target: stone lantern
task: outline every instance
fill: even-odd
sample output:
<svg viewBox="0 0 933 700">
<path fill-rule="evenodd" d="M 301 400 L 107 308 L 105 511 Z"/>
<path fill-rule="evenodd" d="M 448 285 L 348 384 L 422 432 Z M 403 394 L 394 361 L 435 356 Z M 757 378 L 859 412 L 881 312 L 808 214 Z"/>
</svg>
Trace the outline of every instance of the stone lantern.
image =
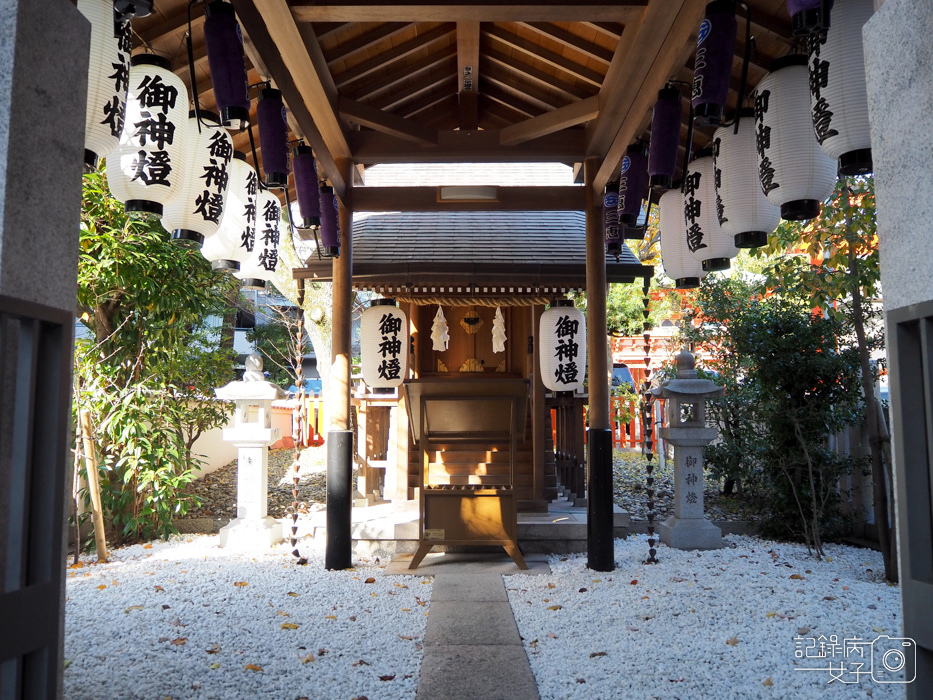
<svg viewBox="0 0 933 700">
<path fill-rule="evenodd" d="M 659 430 L 659 436 L 674 445 L 674 489 L 675 513 L 659 526 L 660 540 L 669 546 L 680 549 L 715 549 L 721 547 L 721 530 L 705 518 L 703 502 L 704 481 L 702 449 L 718 436 L 718 429 L 705 426 L 705 401 L 721 395 L 725 389 L 711 381 L 698 378 L 693 355 L 684 348 L 676 357 L 677 377 L 652 391 L 655 395 L 667 400 L 669 427 Z"/>
<path fill-rule="evenodd" d="M 242 381 L 235 381 L 215 390 L 217 398 L 235 401 L 234 426 L 223 430 L 223 439 L 234 444 L 238 449 L 237 478 L 237 518 L 220 530 L 220 546 L 238 549 L 254 549 L 272 546 L 283 539 L 281 523 L 267 515 L 268 483 L 268 447 L 280 438 L 280 429 L 271 427 L 271 404 L 273 400 L 284 398 L 288 395 L 279 387 L 263 378 L 261 357 L 254 352 L 246 360 L 246 370 Z"/>
</svg>

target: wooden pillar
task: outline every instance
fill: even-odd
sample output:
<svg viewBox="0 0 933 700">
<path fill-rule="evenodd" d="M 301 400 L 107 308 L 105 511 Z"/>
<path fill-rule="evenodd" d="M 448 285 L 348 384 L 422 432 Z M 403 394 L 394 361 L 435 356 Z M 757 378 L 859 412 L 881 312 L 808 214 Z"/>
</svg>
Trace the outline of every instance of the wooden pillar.
<svg viewBox="0 0 933 700">
<path fill-rule="evenodd" d="M 537 504 L 545 505 L 545 478 L 546 426 L 545 387 L 541 376 L 540 353 L 537 346 L 540 341 L 538 330 L 541 316 L 544 310 L 543 306 L 537 305 L 530 308 L 532 335 L 535 339 L 533 345 L 532 399 L 533 419 L 533 498 Z"/>
<path fill-rule="evenodd" d="M 327 438 L 326 531 L 325 567 L 332 570 L 349 568 L 352 564 L 352 547 L 351 522 L 353 485 L 352 480 L 352 434 L 350 430 L 350 385 L 352 285 L 352 213 L 342 200 L 339 204 L 340 254 L 333 262 L 332 353 L 330 396 L 325 398 L 328 402 L 330 427 Z M 344 161 L 339 164 L 346 180 L 349 195 L 351 161 Z"/>
<path fill-rule="evenodd" d="M 594 185 L 595 177 L 601 164 L 599 158 L 589 156 L 584 162 L 586 209 L 587 344 L 588 356 L 589 429 L 587 433 L 587 493 L 588 567 L 598 571 L 612 571 L 614 567 L 612 449 L 609 410 L 608 347 L 607 314 L 606 306 L 607 292 L 604 228 L 601 193 L 596 192 Z"/>
</svg>

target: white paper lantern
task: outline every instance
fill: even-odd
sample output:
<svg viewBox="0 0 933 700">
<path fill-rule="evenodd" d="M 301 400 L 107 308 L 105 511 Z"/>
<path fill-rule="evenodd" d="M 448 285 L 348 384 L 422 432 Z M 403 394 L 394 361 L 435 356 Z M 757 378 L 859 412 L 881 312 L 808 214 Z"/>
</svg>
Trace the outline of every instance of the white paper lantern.
<svg viewBox="0 0 933 700">
<path fill-rule="evenodd" d="M 711 149 L 702 149 L 689 164 L 687 174 L 684 180 L 683 203 L 683 216 L 686 229 L 687 249 L 694 259 L 702 264 L 702 268 L 708 272 L 729 269 L 730 259 L 736 257 L 739 251 L 735 244 L 733 236 L 725 232 L 720 225 L 717 213 L 714 162 Z"/>
<path fill-rule="evenodd" d="M 226 130 L 221 125 L 217 115 L 201 111 L 201 127 L 191 111 L 188 123 L 189 149 L 186 155 L 186 168 L 188 175 L 179 192 L 165 207 L 161 222 L 165 229 L 172 232 L 173 239 L 199 244 L 216 233 L 221 224 L 227 196 L 233 150 L 232 140 Z"/>
<path fill-rule="evenodd" d="M 248 258 L 240 266 L 240 270 L 233 275 L 242 280 L 246 288 L 264 288 L 267 282 L 273 280 L 279 263 L 279 247 L 283 226 L 281 204 L 276 196 L 268 190 L 260 190 L 257 199 L 254 247 Z"/>
<path fill-rule="evenodd" d="M 247 260 L 254 249 L 258 190 L 258 174 L 246 161 L 245 155 L 241 152 L 235 152 L 231 162 L 226 205 L 219 229 L 214 235 L 206 239 L 201 250 L 203 256 L 212 263 L 213 269 L 238 272 L 241 264 Z"/>
<path fill-rule="evenodd" d="M 844 175 L 866 174 L 872 171 L 871 141 L 869 127 L 867 90 L 863 52 L 862 27 L 872 16 L 874 9 L 872 0 L 837 0 L 832 13 L 832 24 L 825 36 L 810 36 L 809 41 L 809 73 L 810 97 L 813 125 L 818 142 L 825 153 L 838 161 L 838 171 Z"/>
<path fill-rule="evenodd" d="M 171 71 L 169 62 L 161 57 L 149 54 L 140 54 L 132 58 L 125 120 L 120 146 L 107 157 L 108 180 L 115 183 L 111 188 L 113 194 L 124 202 L 128 214 L 161 217 L 164 205 L 171 201 L 185 181 L 188 134 L 187 116 L 188 108 L 187 92 L 184 83 Z"/>
<path fill-rule="evenodd" d="M 755 94 L 756 134 L 760 184 L 769 201 L 781 207 L 781 218 L 795 221 L 811 219 L 819 215 L 821 203 L 830 196 L 835 186 L 837 167 L 836 161 L 822 151 L 816 139 L 811 117 L 806 56 L 794 53 L 772 63 L 771 71 L 759 84 Z"/>
<path fill-rule="evenodd" d="M 702 278 L 706 275 L 702 268 L 702 264 L 691 255 L 687 247 L 686 230 L 683 213 L 684 199 L 680 189 L 667 190 L 660 198 L 659 203 L 660 250 L 665 274 L 673 280 L 677 289 L 688 289 L 698 287 Z"/>
<path fill-rule="evenodd" d="M 722 229 L 734 238 L 734 244 L 739 248 L 756 248 L 767 244 L 768 235 L 776 229 L 781 220 L 780 209 L 769 201 L 763 192 L 758 181 L 758 159 L 756 149 L 754 109 L 744 108 L 739 113 L 739 131 L 735 134 L 735 126 L 721 127 L 714 133 L 713 146 L 715 174 L 717 216 Z"/>
<path fill-rule="evenodd" d="M 361 322 L 361 367 L 363 380 L 367 386 L 376 389 L 385 389 L 399 386 L 408 376 L 409 327 L 405 313 L 395 306 L 395 299 L 381 299 L 373 301 L 370 307 L 363 312 Z"/>
<path fill-rule="evenodd" d="M 550 391 L 566 391 L 573 392 L 582 387 L 586 372 L 587 351 L 586 338 L 586 325 L 583 313 L 569 300 L 560 300 L 542 314 L 539 326 L 539 355 L 543 382 Z"/>
<path fill-rule="evenodd" d="M 118 147 L 124 124 L 130 65 L 131 31 L 129 22 L 115 22 L 113 0 L 78 0 L 77 8 L 91 24 L 85 135 L 85 165 L 88 172 L 95 169 L 100 158 L 104 158 Z"/>
</svg>

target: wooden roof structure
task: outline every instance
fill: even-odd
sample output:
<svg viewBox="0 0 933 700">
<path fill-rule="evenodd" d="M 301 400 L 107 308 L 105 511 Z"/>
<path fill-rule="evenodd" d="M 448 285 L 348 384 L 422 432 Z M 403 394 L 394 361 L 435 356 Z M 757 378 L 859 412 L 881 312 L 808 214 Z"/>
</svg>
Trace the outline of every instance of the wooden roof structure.
<svg viewBox="0 0 933 700">
<path fill-rule="evenodd" d="M 346 206 L 357 211 L 352 186 L 363 182 L 365 166 L 380 162 L 513 162 L 552 161 L 580 165 L 588 156 L 600 159 L 591 186 L 597 198 L 616 171 L 628 145 L 638 138 L 649 139 L 651 109 L 658 91 L 669 79 L 691 81 L 697 33 L 706 0 L 616 0 L 609 2 L 554 0 L 474 0 L 470 3 L 412 0 L 406 3 L 373 3 L 369 0 L 232 0 L 245 36 L 251 83 L 271 81 L 284 93 L 293 138 L 303 138 L 314 147 L 321 176 L 329 180 Z M 157 0 L 155 13 L 134 21 L 135 45 L 170 57 L 182 79 L 189 83 L 184 37 L 188 27 L 188 0 Z M 791 27 L 784 0 L 750 0 L 755 44 L 747 84 L 754 88 L 772 60 L 792 50 Z M 503 194 L 516 209 L 543 210 L 560 200 L 562 208 L 584 209 L 584 192 L 578 187 L 560 194 L 518 185 Z M 196 87 L 202 105 L 210 110 L 214 105 L 203 35 L 203 4 L 191 7 Z M 428 203 L 432 197 L 410 192 L 402 203 L 389 188 L 366 188 L 367 209 L 403 208 L 410 202 Z M 746 23 L 740 12 L 729 108 L 738 100 Z M 710 140 L 713 129 L 699 128 L 693 142 L 700 148 Z M 234 137 L 237 149 L 249 151 L 246 132 Z M 455 210 L 457 205 L 435 201 L 430 208 Z M 688 103 L 684 100 L 685 131 Z"/>
</svg>

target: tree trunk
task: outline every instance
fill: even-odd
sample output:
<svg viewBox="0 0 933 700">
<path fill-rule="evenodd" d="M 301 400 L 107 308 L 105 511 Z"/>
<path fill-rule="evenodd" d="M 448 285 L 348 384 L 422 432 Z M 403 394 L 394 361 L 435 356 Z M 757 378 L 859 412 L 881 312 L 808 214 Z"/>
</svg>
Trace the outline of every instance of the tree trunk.
<svg viewBox="0 0 933 700">
<path fill-rule="evenodd" d="M 219 348 L 222 351 L 233 351 L 234 345 L 236 317 L 238 310 L 237 304 L 239 296 L 239 289 L 232 287 L 225 296 L 226 308 L 222 321 Z"/>
<path fill-rule="evenodd" d="M 846 235 L 849 246 L 849 268 L 848 273 L 852 286 L 852 317 L 857 340 L 861 370 L 861 380 L 865 402 L 866 413 L 865 417 L 871 457 L 873 489 L 873 502 L 876 525 L 885 568 L 886 578 L 892 582 L 898 582 L 898 571 L 893 529 L 890 525 L 888 503 L 888 491 L 885 475 L 884 460 L 874 390 L 873 377 L 864 326 L 864 317 L 859 280 L 858 259 L 855 252 L 855 238 L 852 234 L 851 223 L 851 202 L 847 197 L 848 205 L 846 209 Z"/>
<path fill-rule="evenodd" d="M 89 492 L 90 496 L 98 561 L 102 563 L 108 561 L 108 555 L 102 507 L 98 468 L 94 444 L 92 436 L 90 416 L 88 412 L 78 407 L 80 429 L 82 434 L 83 446 Z M 76 547 L 81 545 L 76 543 Z"/>
</svg>

